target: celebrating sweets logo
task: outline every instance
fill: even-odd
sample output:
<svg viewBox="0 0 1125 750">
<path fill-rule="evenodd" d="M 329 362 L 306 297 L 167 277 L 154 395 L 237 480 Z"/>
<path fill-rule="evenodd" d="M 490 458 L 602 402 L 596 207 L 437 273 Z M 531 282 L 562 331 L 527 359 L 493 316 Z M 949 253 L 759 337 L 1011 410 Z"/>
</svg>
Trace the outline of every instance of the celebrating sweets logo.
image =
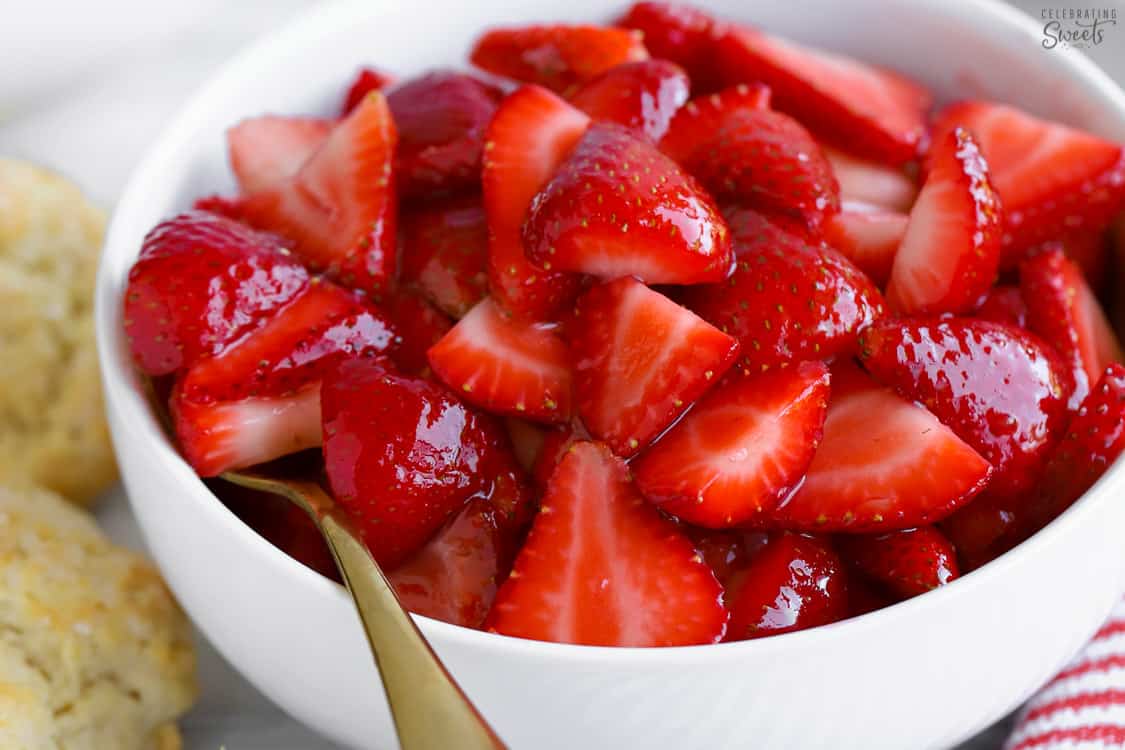
<svg viewBox="0 0 1125 750">
<path fill-rule="evenodd" d="M 1105 40 L 1108 29 L 1117 25 L 1117 8 L 1045 8 L 1040 12 L 1044 23 L 1042 46 L 1047 49 L 1063 48 L 1087 49 L 1101 44 Z"/>
</svg>

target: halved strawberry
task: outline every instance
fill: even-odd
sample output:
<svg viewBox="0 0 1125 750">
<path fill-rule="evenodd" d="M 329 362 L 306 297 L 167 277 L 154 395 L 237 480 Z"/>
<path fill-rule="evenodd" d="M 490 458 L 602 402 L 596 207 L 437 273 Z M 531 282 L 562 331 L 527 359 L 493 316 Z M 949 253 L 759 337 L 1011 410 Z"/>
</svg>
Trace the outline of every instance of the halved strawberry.
<svg viewBox="0 0 1125 750">
<path fill-rule="evenodd" d="M 341 108 L 341 116 L 346 116 L 352 112 L 367 95 L 373 91 L 382 91 L 394 83 L 394 77 L 370 67 L 361 67 L 356 74 L 345 95 L 344 102 Z"/>
<path fill-rule="evenodd" d="M 826 145 L 823 151 L 830 164 L 839 185 L 840 197 L 845 209 L 848 210 L 848 204 L 862 204 L 893 212 L 909 212 L 918 192 L 918 187 L 903 169 L 889 166 L 865 159 Z"/>
<path fill-rule="evenodd" d="M 484 208 L 479 196 L 464 196 L 432 204 L 404 213 L 401 218 L 402 228 L 400 234 L 402 272 L 401 277 L 404 283 L 417 285 L 428 300 L 453 318 L 461 318 L 476 304 L 487 295 L 488 230 Z"/>
<path fill-rule="evenodd" d="M 638 488 L 657 508 L 690 523 L 712 529 L 737 525 L 774 506 L 800 483 L 822 437 L 829 390 L 829 369 L 821 362 L 809 362 L 756 377 L 732 377 L 706 395 L 691 411 L 632 464 Z"/>
<path fill-rule="evenodd" d="M 412 290 L 402 289 L 384 300 L 383 306 L 394 323 L 397 331 L 396 348 L 391 356 L 402 373 L 427 376 L 431 373 L 428 358 L 428 350 L 446 335 L 453 325 L 452 321 Z"/>
<path fill-rule="evenodd" d="M 926 142 L 926 116 L 931 103 L 930 93 L 916 83 L 900 75 L 838 54 L 807 48 L 790 41 L 770 36 L 750 27 L 735 27 L 720 38 L 715 49 L 721 69 L 728 83 L 760 81 L 773 89 L 775 108 L 792 115 L 823 138 L 862 156 L 890 164 L 901 164 L 915 159 Z"/>
<path fill-rule="evenodd" d="M 973 315 L 979 319 L 1016 326 L 1020 328 L 1026 328 L 1028 324 L 1028 307 L 1018 286 L 1010 285 L 997 285 L 988 292 Z"/>
<path fill-rule="evenodd" d="M 988 167 L 971 135 L 959 128 L 937 137 L 930 154 L 930 170 L 912 209 L 904 237 L 895 258 L 887 290 L 887 299 L 892 308 L 905 314 L 965 313 L 974 308 L 982 296 L 995 282 L 1000 259 L 1003 218 L 1002 208 L 990 181 Z"/>
<path fill-rule="evenodd" d="M 428 357 L 434 373 L 463 399 L 493 413 L 547 422 L 565 422 L 571 418 L 571 371 L 566 344 L 553 331 L 541 324 L 531 324 L 505 315 L 489 297 L 475 307 L 436 344 L 429 350 Z"/>
<path fill-rule="evenodd" d="M 874 536 L 858 535 L 841 537 L 838 541 L 839 550 L 843 557 L 857 567 L 861 572 L 884 585 L 901 598 L 910 598 L 946 584 L 960 576 L 954 545 L 934 526 L 924 526 L 918 528 Z"/>
<path fill-rule="evenodd" d="M 645 60 L 614 67 L 588 82 L 576 91 L 570 99 L 571 103 L 586 113 L 596 121 L 613 122 L 629 128 L 655 142 L 665 134 L 674 114 L 688 100 L 690 83 L 686 73 L 674 63 L 663 60 Z"/>
<path fill-rule="evenodd" d="M 637 32 L 591 25 L 551 25 L 491 30 L 477 40 L 470 55 L 473 64 L 492 73 L 524 82 L 540 85 L 560 93 L 568 94 L 578 86 L 621 64 L 648 59 L 648 54 Z"/>
<path fill-rule="evenodd" d="M 617 26 L 641 32 L 643 42 L 652 57 L 672 61 L 685 69 L 691 78 L 691 89 L 698 95 L 722 88 L 722 80 L 717 67 L 713 47 L 714 41 L 721 27 L 713 18 L 701 10 L 685 4 L 658 2 L 637 2 L 616 22 Z"/>
<path fill-rule="evenodd" d="M 546 186 L 535 196 L 521 235 L 528 259 L 543 269 L 583 272 L 606 279 L 630 274 L 650 283 L 691 284 L 722 280 L 729 272 L 731 258 L 729 232 L 712 199 L 697 182 L 651 144 L 618 125 L 597 122 L 589 128 Z"/>
<path fill-rule="evenodd" d="M 539 640 L 590 645 L 649 647 L 714 643 L 722 637 L 727 619 L 719 583 L 686 537 L 640 497 L 629 480 L 627 467 L 603 445 L 583 441 L 572 446 L 551 477 L 541 510 L 514 565 L 511 576 L 501 587 L 485 626 L 498 633 Z"/>
<path fill-rule="evenodd" d="M 577 279 L 570 275 L 544 271 L 531 265 L 524 253 L 520 231 L 533 199 L 586 130 L 589 120 L 586 115 L 547 90 L 536 86 L 524 86 L 507 97 L 501 104 L 487 130 L 482 175 L 485 207 L 490 235 L 488 272 L 491 293 L 502 307 L 520 316 L 534 320 L 550 319 L 571 301 L 577 292 Z"/>
<path fill-rule="evenodd" d="M 335 123 L 330 119 L 306 117 L 286 117 L 267 115 L 241 121 L 226 132 L 230 163 L 241 192 L 245 195 L 267 189 L 296 174 L 317 149 L 322 146 Z"/>
<path fill-rule="evenodd" d="M 863 363 L 876 378 L 894 387 L 905 397 L 922 403 L 996 468 L 989 490 L 998 495 L 1012 495 L 1026 490 L 1036 480 L 1045 459 L 1059 437 L 1066 421 L 1066 402 L 1072 387 L 1069 374 L 1054 352 L 1034 336 L 1013 327 L 981 320 L 950 319 L 942 320 L 886 320 L 875 323 L 859 336 Z"/>
<path fill-rule="evenodd" d="M 851 261 L 877 284 L 883 287 L 890 278 L 895 258 L 906 232 L 909 219 L 905 214 L 878 209 L 874 210 L 849 210 L 846 206 L 844 210 L 828 219 L 823 226 L 824 240 Z"/>
<path fill-rule="evenodd" d="M 619 455 L 629 457 L 648 445 L 726 372 L 738 354 L 738 342 L 667 298 L 629 276 L 591 288 L 577 301 L 574 324 L 569 333 L 575 376 L 574 384 L 578 415 L 593 436 L 605 442 Z"/>
<path fill-rule="evenodd" d="M 826 540 L 783 532 L 773 537 L 765 547 L 753 557 L 746 569 L 734 576 L 727 588 L 730 622 L 725 640 L 731 641 L 750 639 L 810 628 L 844 619 L 848 614 L 847 581 L 839 558 Z"/>
<path fill-rule="evenodd" d="M 1092 233 L 1102 232 L 1125 202 L 1125 155 L 1121 146 L 1061 124 L 1040 119 L 1018 109 L 987 101 L 966 101 L 949 105 L 937 115 L 934 125 L 935 142 L 957 126 L 972 132 L 990 168 L 990 179 L 1005 209 L 1005 224 L 1003 265 L 1008 268 L 1018 262 L 1023 250 L 1039 242 L 1054 239 L 1077 230 Z"/>
<path fill-rule="evenodd" d="M 203 356 L 218 354 L 264 322 L 277 309 L 302 293 L 309 283 L 308 273 L 289 256 L 278 238 L 255 231 L 229 219 L 201 211 L 191 211 L 161 223 L 146 235 L 139 258 L 131 269 L 124 299 L 124 327 L 136 365 L 148 375 L 166 375 L 188 366 Z"/>
<path fill-rule="evenodd" d="M 992 469 L 988 462 L 922 406 L 897 396 L 891 389 L 878 385 L 849 361 L 840 363 L 832 370 L 832 392 L 822 440 L 799 490 L 767 515 L 768 525 L 797 530 L 858 533 L 900 530 L 940 520 L 975 496 L 988 482 Z"/>
</svg>

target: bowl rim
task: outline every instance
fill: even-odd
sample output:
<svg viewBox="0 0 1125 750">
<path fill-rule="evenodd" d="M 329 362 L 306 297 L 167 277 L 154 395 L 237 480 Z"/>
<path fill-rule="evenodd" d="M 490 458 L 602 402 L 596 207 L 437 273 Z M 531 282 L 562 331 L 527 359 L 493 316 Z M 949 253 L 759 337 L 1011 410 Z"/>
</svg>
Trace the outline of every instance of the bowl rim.
<svg viewBox="0 0 1125 750">
<path fill-rule="evenodd" d="M 137 250 L 129 244 L 138 233 L 134 215 L 146 199 L 149 187 L 163 180 L 165 164 L 171 161 L 212 101 L 235 86 L 250 67 L 263 69 L 308 35 L 330 31 L 378 9 L 363 0 L 316 5 L 245 48 L 208 77 L 162 131 L 130 175 L 111 218 L 98 271 L 95 305 L 95 326 L 107 408 L 113 411 L 120 433 L 114 439 L 143 444 L 156 469 L 192 500 L 192 511 L 208 515 L 213 523 L 226 524 L 263 563 L 315 596 L 352 606 L 344 587 L 303 565 L 253 530 L 219 500 L 176 451 L 140 386 L 141 378 L 130 364 L 117 289 L 125 277 L 113 278 L 113 259 L 124 254 L 131 261 Z M 1114 498 L 1109 485 L 1125 478 L 1125 460 L 1118 460 L 1079 500 L 1037 534 L 1010 551 L 948 585 L 878 610 L 823 626 L 758 639 L 712 644 L 651 648 L 610 647 L 536 641 L 455 625 L 420 615 L 412 615 L 430 639 L 480 651 L 548 661 L 556 659 L 601 666 L 643 663 L 647 666 L 699 665 L 751 652 L 764 655 L 796 652 L 821 641 L 843 639 L 865 630 L 893 626 L 894 622 L 937 607 L 975 587 L 989 586 L 1077 526 L 1101 504 Z M 1042 35 L 1032 17 L 999 0 L 963 0 L 957 4 L 936 0 L 917 0 L 920 6 L 932 8 L 953 19 L 969 19 L 1036 40 Z M 1084 54 L 1055 55 L 1057 70 L 1115 111 L 1125 130 L 1125 91 Z"/>
</svg>

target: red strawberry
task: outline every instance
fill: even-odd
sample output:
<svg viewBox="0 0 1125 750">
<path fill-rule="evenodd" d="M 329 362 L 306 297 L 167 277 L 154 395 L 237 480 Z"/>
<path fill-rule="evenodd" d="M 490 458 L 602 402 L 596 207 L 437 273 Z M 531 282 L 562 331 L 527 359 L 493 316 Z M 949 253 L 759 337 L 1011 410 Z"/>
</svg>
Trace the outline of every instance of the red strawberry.
<svg viewBox="0 0 1125 750">
<path fill-rule="evenodd" d="M 139 258 L 131 270 L 124 300 L 125 329 L 136 365 L 148 375 L 165 375 L 188 366 L 203 356 L 218 354 L 249 332 L 261 325 L 273 312 L 303 292 L 308 284 L 308 272 L 290 258 L 277 238 L 257 232 L 228 219 L 210 213 L 191 211 L 159 224 L 145 238 Z"/>
<path fill-rule="evenodd" d="M 352 112 L 367 95 L 373 91 L 382 91 L 394 83 L 394 78 L 371 67 L 361 67 L 347 90 L 341 110 L 341 116 L 346 116 Z"/>
<path fill-rule="evenodd" d="M 780 212 L 801 218 L 809 227 L 818 227 L 826 218 L 839 210 L 839 188 L 830 166 L 819 145 L 802 125 L 792 118 L 768 108 L 768 91 L 759 86 L 740 85 L 693 101 L 673 118 L 669 131 L 660 144 L 661 149 L 679 163 L 719 199 L 745 203 L 758 208 Z"/>
<path fill-rule="evenodd" d="M 1050 240 L 1031 247 L 1023 252 L 1021 257 L 1026 259 L 1052 249 L 1059 248 L 1073 261 L 1079 266 L 1088 284 L 1097 292 L 1112 286 L 1109 282 L 1111 254 L 1106 232 L 1081 232 L 1071 233 L 1060 239 Z"/>
<path fill-rule="evenodd" d="M 909 598 L 926 592 L 956 579 L 959 575 L 956 553 L 950 541 L 932 525 L 875 536 L 858 535 L 841 537 L 838 542 L 840 553 L 864 574 L 884 585 L 901 598 Z"/>
<path fill-rule="evenodd" d="M 815 627 L 843 619 L 848 615 L 847 584 L 840 559 L 826 541 L 791 533 L 779 533 L 750 562 L 747 568 L 732 579 L 726 591 L 731 615 L 726 640 L 731 641 L 751 639 Z"/>
<path fill-rule="evenodd" d="M 399 137 L 395 163 L 395 174 L 400 194 L 405 198 L 426 197 L 443 192 L 452 192 L 477 186 L 479 179 L 485 130 L 497 107 L 501 94 L 499 90 L 468 75 L 450 71 L 437 71 L 412 80 L 395 87 L 387 96 L 387 103 L 391 111 Z"/>
<path fill-rule="evenodd" d="M 463 399 L 493 413 L 547 422 L 566 422 L 571 414 L 571 372 L 566 345 L 553 331 L 540 324 L 532 324 L 506 316 L 491 299 L 486 299 L 475 307 L 435 345 L 429 350 L 428 357 L 434 373 Z"/>
<path fill-rule="evenodd" d="M 589 434 L 580 423 L 575 423 L 547 432 L 540 452 L 532 469 L 532 476 L 539 487 L 545 488 L 556 466 L 566 454 L 571 445 L 578 441 L 591 439 Z"/>
<path fill-rule="evenodd" d="M 864 365 L 878 379 L 897 388 L 904 397 L 923 403 L 961 438 L 978 451 L 995 469 L 989 491 L 1001 495 L 1013 495 L 1026 489 L 1035 481 L 1043 462 L 1065 425 L 1066 401 L 1071 390 L 1070 377 L 1055 354 L 1038 339 L 1018 329 L 982 320 L 951 319 L 947 320 L 886 320 L 875 323 L 861 334 L 860 343 Z"/>
<path fill-rule="evenodd" d="M 975 312 L 974 317 L 989 321 L 1011 325 L 1021 328 L 1026 328 L 1028 323 L 1028 307 L 1018 286 L 1000 285 L 991 288 Z"/>
<path fill-rule="evenodd" d="M 1003 204 L 1006 216 L 1003 265 L 1011 267 L 1020 259 L 1021 251 L 1034 244 L 1080 230 L 1096 234 L 1106 227 L 1125 202 L 1125 158 L 1121 146 L 1060 124 L 1039 119 L 1017 109 L 986 101 L 967 101 L 950 105 L 939 113 L 934 124 L 935 142 L 957 126 L 971 131 L 990 167 L 990 179 Z"/>
<path fill-rule="evenodd" d="M 284 117 L 268 115 L 242 121 L 227 131 L 227 139 L 230 162 L 241 192 L 245 195 L 267 189 L 294 175 L 325 141 L 334 124 L 332 120 L 322 118 L 300 117 Z"/>
<path fill-rule="evenodd" d="M 688 99 L 690 83 L 686 74 L 679 66 L 665 60 L 647 60 L 618 66 L 607 71 L 578 89 L 571 98 L 571 103 L 596 121 L 613 122 L 629 128 L 655 142 L 665 134 L 674 114 Z"/>
<path fill-rule="evenodd" d="M 881 294 L 861 271 L 834 249 L 818 247 L 759 216 L 756 231 L 750 232 L 751 223 L 735 239 L 736 268 L 731 278 L 722 284 L 694 287 L 685 293 L 685 303 L 703 318 L 741 341 L 744 368 L 755 373 L 785 363 L 826 358 L 855 350 L 857 331 L 883 315 L 884 307 Z"/>
<path fill-rule="evenodd" d="M 601 123 L 592 125 L 543 190 L 534 199 L 521 235 L 528 258 L 543 269 L 583 272 L 603 278 L 633 275 L 649 283 L 691 284 L 724 279 L 729 272 L 731 256 L 728 230 L 714 203 L 698 183 L 652 145 L 617 125 Z"/>
<path fill-rule="evenodd" d="M 517 80 L 540 85 L 566 95 L 580 85 L 621 64 L 648 59 L 648 54 L 638 34 L 627 30 L 587 25 L 553 25 L 491 30 L 478 39 L 470 55 L 473 64 L 492 73 Z"/>
<path fill-rule="evenodd" d="M 632 465 L 637 485 L 646 498 L 660 509 L 689 523 L 710 528 L 735 526 L 772 507 L 800 483 L 822 437 L 829 390 L 829 372 L 822 362 L 808 362 L 760 376 L 730 378 L 699 401 L 691 411 Z"/>
<path fill-rule="evenodd" d="M 846 211 L 849 204 L 862 204 L 893 212 L 908 212 L 913 204 L 918 191 L 917 186 L 904 170 L 864 159 L 837 149 L 825 146 L 823 151 L 830 164 L 839 185 L 840 196 Z"/>
<path fill-rule="evenodd" d="M 761 532 L 734 530 L 722 530 L 702 529 L 682 523 L 681 529 L 694 544 L 695 548 L 715 574 L 720 583 L 727 586 L 734 575 L 746 567 L 748 561 L 768 542 L 768 535 Z"/>
<path fill-rule="evenodd" d="M 398 331 L 397 348 L 392 356 L 397 366 L 403 373 L 425 376 L 430 373 L 428 350 L 442 338 L 452 327 L 452 321 L 412 291 L 400 290 L 385 301 L 384 306 Z"/>
<path fill-rule="evenodd" d="M 1096 297 L 1086 282 L 1078 265 L 1068 259 L 1060 248 L 1056 247 L 1025 260 L 1020 269 L 1021 292 L 1028 303 L 1028 322 L 1030 330 L 1040 335 L 1059 352 L 1071 370 L 1074 386 L 1070 401 L 1070 407 L 1076 410 L 1090 391 L 1090 387 L 1111 363 L 1120 362 L 1125 358 L 1120 345 Z"/>
<path fill-rule="evenodd" d="M 502 307 L 520 316 L 535 320 L 549 319 L 569 303 L 577 292 L 577 279 L 569 275 L 545 271 L 531 265 L 524 253 L 520 231 L 532 201 L 587 128 L 589 117 L 545 89 L 534 86 L 524 86 L 506 98 L 501 104 L 487 130 L 482 177 L 485 207 L 490 235 L 488 273 L 492 295 Z"/>
<path fill-rule="evenodd" d="M 719 27 L 715 20 L 702 11 L 688 5 L 660 2 L 637 2 L 615 25 L 641 32 L 644 45 L 653 57 L 672 61 L 683 67 L 690 76 L 692 89 L 696 94 L 707 93 L 722 88 L 722 81 L 716 64 L 713 46 Z"/>
<path fill-rule="evenodd" d="M 990 561 L 1005 550 L 998 542 L 1011 533 L 1017 518 L 1016 512 L 1012 510 L 1013 506 L 1021 504 L 1022 498 L 993 496 L 987 490 L 971 502 L 957 510 L 941 523 L 941 529 L 954 545 L 962 570 L 973 570 Z"/>
<path fill-rule="evenodd" d="M 937 521 L 967 502 L 987 484 L 991 471 L 989 463 L 921 406 L 897 396 L 892 390 L 878 385 L 849 361 L 838 364 L 832 371 L 832 395 L 824 428 L 824 436 L 799 490 L 767 515 L 769 525 L 798 530 L 860 533 L 899 530 Z"/>
<path fill-rule="evenodd" d="M 630 277 L 593 287 L 578 300 L 569 343 L 575 370 L 575 395 L 579 416 L 592 435 L 605 442 L 619 455 L 629 457 L 645 447 L 725 373 L 736 357 L 739 343 L 675 303 Z"/>
<path fill-rule="evenodd" d="M 430 302 L 452 317 L 461 318 L 487 294 L 487 277 L 488 231 L 484 209 L 479 196 L 456 198 L 427 206 L 402 214 L 401 245 L 402 280 L 409 284 L 416 284 Z"/>
<path fill-rule="evenodd" d="M 551 477 L 541 510 L 517 558 L 510 578 L 501 587 L 486 626 L 497 632 L 518 637 L 566 643 L 613 646 L 666 646 L 714 643 L 722 637 L 728 616 L 722 604 L 722 588 L 687 538 L 638 495 L 629 480 L 627 467 L 602 445 L 582 441 L 572 446 Z"/>
<path fill-rule="evenodd" d="M 959 128 L 936 139 L 930 155 L 930 170 L 911 212 L 905 235 L 895 258 L 887 290 L 887 299 L 892 308 L 906 314 L 964 313 L 972 310 L 995 281 L 999 264 L 1003 216 L 1001 206 L 989 179 L 989 168 L 968 132 Z"/>
<path fill-rule="evenodd" d="M 714 53 L 728 83 L 760 81 L 773 89 L 775 108 L 793 116 L 824 138 L 861 156 L 890 164 L 900 164 L 915 159 L 925 142 L 926 130 L 925 118 L 931 102 L 930 94 L 916 83 L 890 71 L 872 66 L 838 54 L 806 48 L 790 41 L 773 37 L 747 27 L 733 28 L 720 38 Z"/>
<path fill-rule="evenodd" d="M 890 278 L 895 258 L 906 232 L 908 217 L 898 212 L 879 210 L 845 210 L 827 219 L 823 228 L 824 240 L 846 257 L 880 286 L 885 285 Z"/>
</svg>

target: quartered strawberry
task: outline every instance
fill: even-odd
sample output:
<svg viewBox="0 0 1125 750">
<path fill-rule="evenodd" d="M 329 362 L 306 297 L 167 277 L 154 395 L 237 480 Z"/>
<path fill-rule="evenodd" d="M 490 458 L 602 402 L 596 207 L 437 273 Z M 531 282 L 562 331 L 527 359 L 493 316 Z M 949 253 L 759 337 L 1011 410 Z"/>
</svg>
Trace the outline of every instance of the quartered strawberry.
<svg viewBox="0 0 1125 750">
<path fill-rule="evenodd" d="M 995 282 L 1000 258 L 1003 221 L 1002 208 L 989 178 L 989 169 L 972 136 L 965 129 L 957 128 L 937 136 L 930 153 L 930 169 L 911 211 L 905 235 L 895 258 L 887 290 L 887 300 L 892 308 L 905 314 L 965 313 L 975 308 L 981 297 Z"/>
<path fill-rule="evenodd" d="M 1018 109 L 987 101 L 967 101 L 949 105 L 939 113 L 934 124 L 935 141 L 954 128 L 962 127 L 972 132 L 990 168 L 990 179 L 1005 209 L 1005 225 L 1003 266 L 1010 267 L 1020 259 L 1023 250 L 1039 242 L 1058 238 L 1074 231 L 1098 233 L 1106 227 L 1125 202 L 1125 155 L 1120 145 L 1096 137 L 1085 132 L 1034 117 Z"/>
<path fill-rule="evenodd" d="M 574 324 L 569 332 L 577 412 L 592 436 L 607 443 L 619 456 L 632 456 L 651 442 L 726 372 L 738 354 L 738 342 L 682 307 L 629 276 L 591 288 L 577 301 Z"/>
<path fill-rule="evenodd" d="M 1089 392 L 1091 386 L 1111 363 L 1125 361 L 1121 347 L 1098 301 L 1077 264 L 1067 258 L 1061 248 L 1055 247 L 1023 261 L 1020 268 L 1020 286 L 1023 298 L 1028 302 L 1028 327 L 1054 347 L 1070 368 L 1074 386 L 1070 400 L 1070 408 L 1077 409 Z"/>
<path fill-rule="evenodd" d="M 839 186 L 840 197 L 846 211 L 850 204 L 864 205 L 892 212 L 909 212 L 918 192 L 916 184 L 903 169 L 864 159 L 832 147 L 824 146 L 823 151 L 831 166 Z"/>
<path fill-rule="evenodd" d="M 380 91 L 384 90 L 394 83 L 394 77 L 370 67 L 361 67 L 347 90 L 341 110 L 341 116 L 346 116 L 352 112 L 367 95 L 373 91 Z"/>
<path fill-rule="evenodd" d="M 589 25 L 550 25 L 491 30 L 478 39 L 470 55 L 473 64 L 492 73 L 519 81 L 540 85 L 560 93 L 569 94 L 578 86 L 619 65 L 649 58 L 639 34 L 628 30 Z"/>
<path fill-rule="evenodd" d="M 752 231 L 748 221 L 735 239 L 736 268 L 732 276 L 725 283 L 694 287 L 685 292 L 685 303 L 701 317 L 740 340 L 743 366 L 750 372 L 759 372 L 786 363 L 827 358 L 855 350 L 857 332 L 885 313 L 882 296 L 868 278 L 845 257 L 831 248 L 819 247 L 759 216 L 756 231 Z"/>
<path fill-rule="evenodd" d="M 746 569 L 734 576 L 727 588 L 727 599 L 730 612 L 730 621 L 725 640 L 731 641 L 750 639 L 810 628 L 844 619 L 848 614 L 847 582 L 839 557 L 825 540 L 783 532 L 774 536 L 765 547 L 753 557 Z"/>
<path fill-rule="evenodd" d="M 384 300 L 383 306 L 394 323 L 398 334 L 396 342 L 397 347 L 391 356 L 402 373 L 426 376 L 430 374 L 428 350 L 446 335 L 453 325 L 452 321 L 412 290 L 401 289 Z"/>
<path fill-rule="evenodd" d="M 923 404 L 995 467 L 990 488 L 991 493 L 1009 495 L 1021 492 L 1033 484 L 1065 424 L 1066 402 L 1072 387 L 1069 374 L 1054 352 L 1033 335 L 1005 325 L 981 320 L 951 319 L 943 320 L 886 320 L 875 323 L 859 336 L 863 363 L 877 379 L 895 387 L 903 396 Z"/>
<path fill-rule="evenodd" d="M 616 123 L 629 128 L 655 143 L 666 133 L 674 114 L 688 100 L 690 83 L 686 73 L 674 63 L 664 60 L 645 60 L 615 67 L 588 82 L 576 91 L 570 99 L 571 103 L 596 121 Z"/>
<path fill-rule="evenodd" d="M 398 145 L 395 160 L 395 177 L 400 195 L 408 199 L 459 191 L 479 184 L 484 134 L 501 98 L 501 91 L 469 75 L 452 71 L 436 71 L 398 85 L 386 96 L 398 133 Z"/>
<path fill-rule="evenodd" d="M 431 204 L 405 213 L 401 216 L 401 280 L 408 285 L 416 285 L 427 299 L 451 317 L 460 319 L 478 302 L 486 296 L 488 291 L 487 269 L 488 230 L 484 208 L 479 196 L 465 196 Z"/>
<path fill-rule="evenodd" d="M 914 160 L 925 145 L 927 113 L 931 103 L 930 94 L 918 84 L 897 74 L 838 54 L 806 48 L 790 41 L 770 36 L 749 27 L 733 28 L 720 38 L 714 51 L 727 83 L 760 81 L 773 89 L 775 108 L 793 116 L 826 140 L 861 156 L 889 164 L 900 164 Z"/>
<path fill-rule="evenodd" d="M 1018 286 L 1012 285 L 997 285 L 988 292 L 976 310 L 974 317 L 989 321 L 1011 325 L 1020 328 L 1027 328 L 1028 322 L 1028 307 Z"/>
<path fill-rule="evenodd" d="M 899 597 L 910 598 L 946 584 L 959 576 L 956 552 L 951 542 L 934 526 L 924 526 L 919 528 L 873 536 L 861 535 L 842 536 L 838 541 L 839 553 L 864 574 L 884 585 Z"/>
<path fill-rule="evenodd" d="M 463 399 L 493 413 L 547 422 L 564 423 L 570 419 L 572 398 L 571 371 L 566 344 L 558 335 L 542 324 L 533 324 L 505 315 L 489 297 L 475 307 L 436 344 L 429 350 L 428 357 L 434 373 Z"/>
<path fill-rule="evenodd" d="M 534 320 L 550 319 L 563 309 L 577 293 L 578 280 L 571 275 L 545 271 L 532 265 L 525 256 L 520 231 L 533 200 L 585 131 L 589 122 L 588 116 L 545 89 L 535 86 L 524 86 L 508 96 L 501 104 L 487 130 L 482 176 L 485 208 L 490 236 L 488 270 L 491 293 L 502 307 L 522 317 Z"/>
<path fill-rule="evenodd" d="M 294 175 L 325 141 L 335 122 L 329 119 L 306 117 L 286 117 L 267 115 L 242 121 L 227 131 L 228 150 L 230 163 L 241 192 L 245 195 L 267 189 Z"/>
<path fill-rule="evenodd" d="M 686 524 L 681 524 L 681 529 L 692 542 L 698 552 L 724 587 L 728 585 L 733 576 L 743 569 L 751 558 L 767 544 L 769 536 L 765 533 L 756 531 L 703 529 Z"/>
<path fill-rule="evenodd" d="M 674 117 L 668 132 L 660 143 L 660 148 L 693 175 L 720 201 L 731 201 L 800 217 L 809 227 L 818 227 L 826 218 L 839 210 L 839 188 L 830 166 L 819 145 L 802 125 L 790 117 L 768 109 L 769 91 L 760 86 L 740 85 L 693 101 Z"/>
<path fill-rule="evenodd" d="M 279 240 L 212 213 L 191 211 L 159 224 L 146 236 L 138 259 L 131 270 L 124 299 L 124 327 L 136 365 L 148 375 L 166 375 L 188 366 L 203 356 L 218 354 L 261 324 L 279 308 L 303 292 L 309 283 L 308 273 L 290 257 Z"/>
<path fill-rule="evenodd" d="M 824 436 L 799 490 L 765 516 L 770 526 L 811 531 L 864 533 L 900 530 L 938 521 L 969 501 L 987 484 L 992 470 L 988 462 L 922 406 L 904 399 L 874 381 L 850 362 L 841 362 L 832 370 L 832 395 L 824 428 Z"/>
<path fill-rule="evenodd" d="M 906 232 L 908 217 L 904 214 L 880 209 L 870 210 L 849 210 L 846 205 L 844 210 L 829 218 L 823 226 L 824 241 L 845 256 L 877 284 L 883 287 L 890 278 L 895 258 Z"/>
<path fill-rule="evenodd" d="M 236 204 L 240 217 L 254 226 L 274 232 L 293 243 L 293 251 L 314 270 L 322 270 L 345 285 L 374 294 L 384 291 L 394 277 L 396 252 L 396 198 L 391 169 L 397 134 L 385 99 L 377 92 L 371 94 L 345 119 L 333 129 L 321 148 L 291 177 L 271 187 L 244 197 Z"/>
<path fill-rule="evenodd" d="M 581 441 L 573 445 L 553 473 L 539 513 L 507 581 L 501 587 L 485 626 L 493 631 L 522 638 L 589 645 L 649 647 L 714 643 L 723 636 L 727 618 L 721 587 L 688 538 L 640 497 L 630 482 L 627 467 L 601 444 Z"/>
<path fill-rule="evenodd" d="M 650 283 L 691 284 L 722 280 L 730 272 L 730 234 L 712 199 L 695 180 L 651 144 L 618 125 L 597 122 L 589 128 L 546 186 L 534 197 L 522 234 L 524 248 L 531 262 L 546 270 L 576 271 L 608 279 L 630 274 Z"/>
<path fill-rule="evenodd" d="M 701 527 L 716 528 L 735 526 L 774 506 L 800 483 L 822 437 L 829 392 L 829 369 L 821 362 L 809 362 L 755 377 L 731 377 L 700 400 L 691 411 L 631 465 L 638 488 L 652 504 L 678 518 Z"/>
<path fill-rule="evenodd" d="M 707 93 L 722 88 L 722 80 L 716 64 L 713 44 L 721 26 L 708 14 L 689 5 L 661 2 L 638 2 L 631 6 L 625 15 L 616 22 L 617 26 L 641 32 L 644 45 L 653 57 L 672 61 L 686 70 L 690 77 L 692 91 L 697 94 Z"/>
</svg>

